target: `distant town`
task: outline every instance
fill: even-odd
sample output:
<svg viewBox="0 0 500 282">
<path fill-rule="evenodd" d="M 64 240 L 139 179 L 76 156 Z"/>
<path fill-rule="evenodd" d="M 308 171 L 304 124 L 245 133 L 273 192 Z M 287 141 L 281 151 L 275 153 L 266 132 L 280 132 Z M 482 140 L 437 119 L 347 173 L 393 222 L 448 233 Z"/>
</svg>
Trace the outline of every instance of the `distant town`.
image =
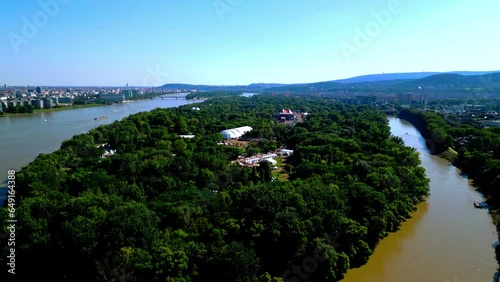
<svg viewBox="0 0 500 282">
<path fill-rule="evenodd" d="M 396 80 L 382 83 L 367 82 L 349 83 L 333 82 L 296 85 L 256 84 L 245 86 L 218 86 L 183 84 L 168 84 L 158 87 L 145 88 L 126 85 L 122 87 L 74 87 L 8 86 L 4 84 L 0 91 L 0 114 L 7 113 L 30 113 L 36 110 L 85 105 L 119 103 L 133 100 L 153 98 L 160 95 L 180 93 L 189 93 L 185 99 L 211 98 L 215 97 L 240 95 L 244 93 L 269 93 L 275 95 L 295 95 L 320 97 L 339 102 L 357 105 L 372 105 L 389 114 L 395 113 L 400 109 L 410 107 L 441 114 L 449 122 L 466 122 L 473 123 L 481 127 L 493 127 L 500 126 L 500 97 L 496 82 L 500 78 L 500 74 L 489 74 L 481 76 L 447 75 L 439 74 L 422 79 L 407 81 L 403 83 Z M 458 81 L 464 85 L 457 88 L 453 86 Z M 489 84 L 483 83 L 488 79 Z"/>
<path fill-rule="evenodd" d="M 10 113 L 16 113 L 33 112 L 34 109 L 44 109 L 71 106 L 73 105 L 117 103 L 124 102 L 128 100 L 134 100 L 152 97 L 165 94 L 178 93 L 182 91 L 169 89 L 153 88 L 113 87 L 46 87 L 38 86 L 10 87 L 4 84 L 3 88 L 0 91 L 0 111 Z"/>
</svg>

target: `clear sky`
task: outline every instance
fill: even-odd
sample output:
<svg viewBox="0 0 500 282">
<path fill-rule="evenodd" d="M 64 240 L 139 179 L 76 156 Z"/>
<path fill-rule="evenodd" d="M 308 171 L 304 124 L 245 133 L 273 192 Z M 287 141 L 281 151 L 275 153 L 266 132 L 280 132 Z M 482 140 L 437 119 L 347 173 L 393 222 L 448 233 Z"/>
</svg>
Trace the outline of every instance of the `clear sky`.
<svg viewBox="0 0 500 282">
<path fill-rule="evenodd" d="M 500 0 L 358 0 L 354 1 L 336 0 L 46 0 L 3 0 L 0 12 L 0 85 L 85 86 L 156 86 L 168 83 L 181 83 L 226 85 L 258 83 L 296 83 L 324 81 L 376 73 L 436 71 L 500 70 Z"/>
</svg>

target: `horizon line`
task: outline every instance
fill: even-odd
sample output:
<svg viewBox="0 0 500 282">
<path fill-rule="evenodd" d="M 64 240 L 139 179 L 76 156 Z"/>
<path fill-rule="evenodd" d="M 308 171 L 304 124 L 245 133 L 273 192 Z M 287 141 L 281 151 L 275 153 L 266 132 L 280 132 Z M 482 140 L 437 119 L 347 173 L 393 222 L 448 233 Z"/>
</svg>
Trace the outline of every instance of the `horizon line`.
<svg viewBox="0 0 500 282">
<path fill-rule="evenodd" d="M 158 86 L 128 86 L 124 85 L 118 86 L 112 86 L 108 85 L 102 86 L 85 86 L 55 85 L 48 86 L 44 85 L 30 85 L 30 84 L 22 86 L 20 85 L 11 85 L 6 87 L 6 88 L 21 87 L 36 87 L 59 88 L 103 88 L 140 88 L 147 89 L 160 88 L 166 85 L 177 84 L 182 84 L 196 86 L 202 86 L 225 87 L 245 87 L 254 84 L 270 84 L 293 85 L 308 84 L 339 81 L 362 77 L 370 76 L 383 75 L 406 74 L 432 73 L 439 74 L 457 73 L 461 72 L 478 73 L 500 73 L 500 70 L 492 70 L 488 71 L 424 71 L 416 72 L 418 71 L 408 72 L 394 72 L 384 73 L 386 72 L 379 73 L 365 74 L 344 78 L 321 81 L 290 83 L 268 82 L 256 82 L 248 84 L 203 84 L 183 83 L 179 82 L 173 83 L 166 83 L 162 85 Z M 0 84 L 0 90 L 3 89 Z M 480 76 L 485 74 L 477 74 Z"/>
</svg>

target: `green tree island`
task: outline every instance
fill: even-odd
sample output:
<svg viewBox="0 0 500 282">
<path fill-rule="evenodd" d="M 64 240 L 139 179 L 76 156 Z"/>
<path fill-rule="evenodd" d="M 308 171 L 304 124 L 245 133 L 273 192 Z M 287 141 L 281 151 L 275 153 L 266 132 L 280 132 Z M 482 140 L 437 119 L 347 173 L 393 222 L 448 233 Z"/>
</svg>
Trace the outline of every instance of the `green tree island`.
<svg viewBox="0 0 500 282">
<path fill-rule="evenodd" d="M 42 154 L 16 174 L 17 191 L 16 198 L 17 233 L 16 244 L 17 271 L 20 278 L 34 274 L 38 277 L 61 281 L 303 281 L 338 281 L 349 268 L 360 266 L 366 262 L 379 241 L 399 226 L 428 194 L 429 184 L 415 150 L 405 146 L 400 138 L 391 136 L 387 119 L 382 113 L 365 106 L 347 106 L 330 100 L 315 98 L 256 95 L 250 98 L 240 97 L 215 98 L 196 105 L 200 110 L 192 110 L 192 106 L 156 110 L 136 114 L 63 142 L 60 149 L 50 154 Z M 233 162 L 240 155 L 248 154 L 245 147 L 220 145 L 222 129 L 249 125 L 254 129 L 245 137 L 261 140 L 250 152 L 285 147 L 295 151 L 286 161 L 286 179 L 273 177 L 268 164 L 257 168 L 247 168 Z M 301 123 L 285 124 L 276 119 L 276 113 L 289 108 L 298 111 L 307 111 L 311 114 Z M 7 211 L 4 207 L 0 212 L 1 224 L 6 224 Z M 7 248 L 2 245 L 1 263 L 6 263 Z M 116 150 L 115 154 L 102 159 L 103 150 Z M 195 138 L 180 138 L 184 134 L 192 134 Z"/>
</svg>

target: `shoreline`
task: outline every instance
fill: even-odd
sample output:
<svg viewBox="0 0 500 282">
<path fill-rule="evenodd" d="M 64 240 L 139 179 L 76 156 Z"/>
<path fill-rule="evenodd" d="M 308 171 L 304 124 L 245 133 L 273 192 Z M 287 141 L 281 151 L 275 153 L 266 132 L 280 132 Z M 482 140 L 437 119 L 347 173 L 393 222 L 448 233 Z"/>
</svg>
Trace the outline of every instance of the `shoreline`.
<svg viewBox="0 0 500 282">
<path fill-rule="evenodd" d="M 32 113 L 24 113 L 20 114 L 4 113 L 4 115 L 0 117 L 0 125 L 2 122 L 2 117 L 15 117 L 12 119 L 17 120 L 16 116 L 17 117 L 32 118 L 37 117 L 37 114 L 44 113 L 44 112 L 67 111 L 80 109 L 97 107 L 102 106 L 109 106 L 114 105 L 120 103 L 113 103 L 109 104 L 89 104 L 73 106 L 66 106 L 58 108 L 52 108 L 48 109 L 38 110 Z M 42 152 L 37 150 L 37 155 L 23 163 L 22 163 L 15 167 L 10 167 L 7 169 L 15 169 L 16 171 L 21 170 L 23 166 L 25 166 L 34 161 L 39 154 L 49 154 L 53 153 L 59 149 L 59 146 L 48 152 Z M 7 191 L 7 179 L 3 180 L 0 179 L 0 208 L 2 207 L 2 203 L 6 194 L 4 191 Z M 125 104 L 134 104 L 138 102 L 145 102 L 151 100 L 146 98 L 144 99 L 130 100 L 126 100 Z M 85 130 L 86 131 L 99 126 L 99 123 L 97 123 L 90 128 Z M 89 120 L 93 120 L 95 117 L 89 117 Z M 55 142 L 58 143 L 62 142 L 65 140 L 57 141 Z M 174 106 L 179 108 L 179 105 Z M 74 133 L 77 134 L 82 134 L 80 133 Z M 132 115 L 129 114 L 125 116 Z M 93 122 L 90 124 L 94 124 Z"/>
<path fill-rule="evenodd" d="M 473 181 L 475 180 L 473 178 L 469 178 L 468 174 L 463 171 L 461 167 L 454 165 L 454 159 L 456 156 L 456 150 L 450 146 L 447 150 L 439 154 L 433 154 L 450 162 L 450 165 L 456 168 L 462 173 L 467 176 L 468 180 L 469 179 Z M 496 230 L 497 230 L 496 238 L 500 243 L 500 223 L 495 219 L 495 215 L 499 213 L 498 208 L 493 207 L 489 205 L 486 208 Z M 488 199 L 482 191 L 480 187 L 472 185 L 476 193 L 480 194 L 483 200 L 487 201 Z M 418 129 L 411 121 L 407 120 L 396 115 L 395 117 L 404 120 L 408 122 L 414 126 Z M 500 260 L 497 260 L 499 263 L 500 264 Z M 428 149 L 430 148 L 426 145 Z"/>
<path fill-rule="evenodd" d="M 91 103 L 89 104 L 83 104 L 67 106 L 56 107 L 52 108 L 36 109 L 31 113 L 13 113 L 3 112 L 3 115 L 0 115 L 0 119 L 1 117 L 12 116 L 23 116 L 32 115 L 37 113 L 52 112 L 70 110 L 85 108 L 104 106 L 108 106 L 116 103 L 107 104 L 109 103 Z M 159 97 L 165 95 L 164 93 L 163 95 L 159 95 L 157 96 L 138 99 L 130 100 L 126 100 L 119 103 L 130 103 L 139 101 L 144 100 L 148 100 L 155 97 Z M 174 93 L 177 94 L 179 93 Z"/>
<path fill-rule="evenodd" d="M 50 112 L 63 111 L 68 110 L 72 110 L 84 108 L 96 107 L 103 106 L 107 106 L 107 104 L 85 104 L 83 105 L 63 106 L 62 107 L 52 108 L 41 109 L 37 109 L 32 113 L 13 113 L 3 112 L 5 113 L 1 116 L 5 117 L 10 116 L 8 117 L 22 116 L 26 116 L 35 114 L 39 113 Z"/>
</svg>

